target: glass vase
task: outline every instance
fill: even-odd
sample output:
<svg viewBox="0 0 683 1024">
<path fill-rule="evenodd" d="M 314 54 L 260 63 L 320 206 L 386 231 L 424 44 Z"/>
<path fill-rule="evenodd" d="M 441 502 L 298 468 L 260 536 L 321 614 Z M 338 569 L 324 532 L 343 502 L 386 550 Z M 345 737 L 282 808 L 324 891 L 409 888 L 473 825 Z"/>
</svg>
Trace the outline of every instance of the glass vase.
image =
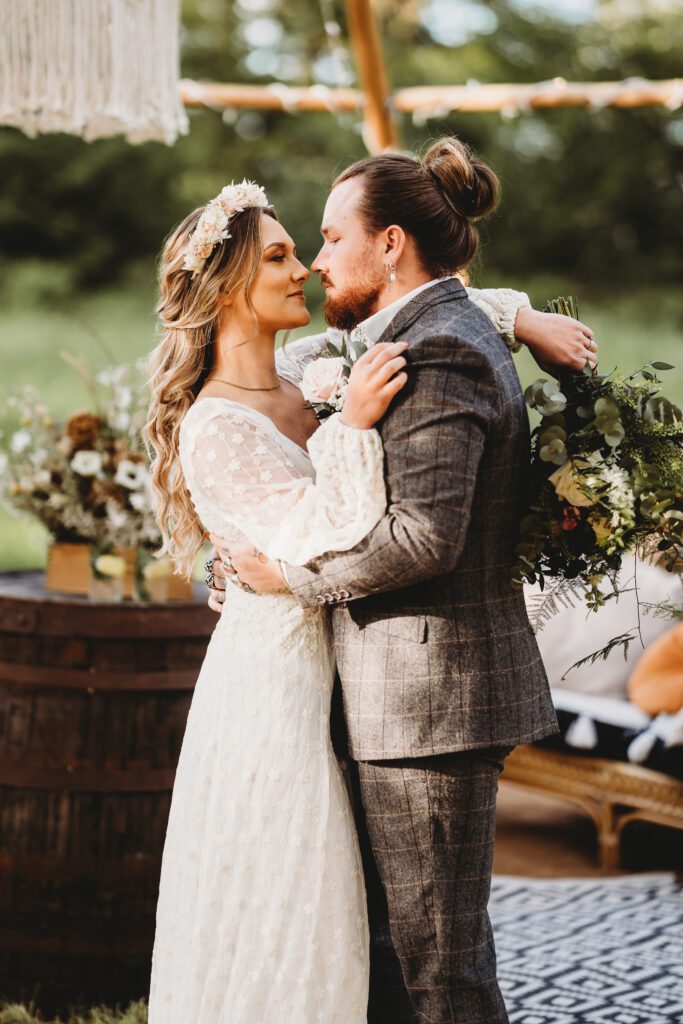
<svg viewBox="0 0 683 1024">
<path fill-rule="evenodd" d="M 145 548 L 139 548 L 137 552 L 135 570 L 135 595 L 137 600 L 155 603 L 166 603 L 169 599 L 169 588 L 171 572 L 169 560 L 165 558 L 158 559 L 154 557 L 151 551 Z"/>
<path fill-rule="evenodd" d="M 120 555 L 114 554 L 112 550 L 93 546 L 90 550 L 90 573 L 89 596 L 91 600 L 103 603 L 118 603 L 122 601 L 124 596 L 124 581 L 126 569 L 125 559 Z"/>
</svg>

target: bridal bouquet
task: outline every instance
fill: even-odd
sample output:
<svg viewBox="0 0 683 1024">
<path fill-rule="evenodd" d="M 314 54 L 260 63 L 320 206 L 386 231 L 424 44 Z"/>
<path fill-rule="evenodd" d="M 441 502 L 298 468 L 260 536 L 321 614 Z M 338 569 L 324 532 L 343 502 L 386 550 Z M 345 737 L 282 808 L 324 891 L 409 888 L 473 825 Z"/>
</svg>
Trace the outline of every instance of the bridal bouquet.
<svg viewBox="0 0 683 1024">
<path fill-rule="evenodd" d="M 161 542 L 152 513 L 147 458 L 140 436 L 144 413 L 140 390 L 128 382 L 129 372 L 126 366 L 107 370 L 94 379 L 83 365 L 66 355 L 65 359 L 80 373 L 92 392 L 94 408 L 75 413 L 64 423 L 58 422 L 33 388 L 28 387 L 10 397 L 10 406 L 17 412 L 18 426 L 8 437 L 0 437 L 0 496 L 9 507 L 29 513 L 39 520 L 57 541 L 84 542 L 103 551 L 119 548 L 157 548 Z"/>
<path fill-rule="evenodd" d="M 654 361 L 627 377 L 615 373 L 597 374 L 587 366 L 582 373 L 563 372 L 559 381 L 538 379 L 525 390 L 526 403 L 542 417 L 532 433 L 531 471 L 528 511 L 521 523 L 512 580 L 517 585 L 554 580 L 554 596 L 579 590 L 593 611 L 617 594 L 616 577 L 624 553 L 663 551 L 674 567 L 683 554 L 683 412 L 662 393 L 659 373 L 673 368 L 667 363 Z M 574 299 L 557 299 L 546 310 L 577 316 Z M 608 577 L 615 593 L 606 595 L 599 585 Z M 550 609 L 555 610 L 551 592 Z"/>
<path fill-rule="evenodd" d="M 370 347 L 362 327 L 358 327 L 348 334 L 343 335 L 338 346 L 329 338 L 321 355 L 306 366 L 301 383 L 302 394 L 312 407 L 321 421 L 343 408 L 350 375 L 353 365 Z"/>
</svg>

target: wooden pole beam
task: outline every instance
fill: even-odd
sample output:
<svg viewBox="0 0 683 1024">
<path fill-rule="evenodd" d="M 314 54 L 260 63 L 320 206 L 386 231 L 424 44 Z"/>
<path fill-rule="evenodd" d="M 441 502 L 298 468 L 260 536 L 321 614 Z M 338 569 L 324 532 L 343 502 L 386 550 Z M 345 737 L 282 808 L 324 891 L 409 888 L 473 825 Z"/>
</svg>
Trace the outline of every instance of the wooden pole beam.
<svg viewBox="0 0 683 1024">
<path fill-rule="evenodd" d="M 391 112 L 388 79 L 377 25 L 372 9 L 371 0 L 346 0 L 346 5 L 349 33 L 354 53 L 361 85 L 366 97 L 365 108 L 365 142 L 370 153 L 375 154 L 388 149 L 397 148 L 399 143 L 397 130 Z"/>
<path fill-rule="evenodd" d="M 444 116 L 453 111 L 480 112 L 522 109 L 545 109 L 563 107 L 584 107 L 596 109 L 605 106 L 628 108 L 661 104 L 674 110 L 683 105 L 683 79 L 654 81 L 634 80 L 619 82 L 573 83 L 560 79 L 536 84 L 472 84 L 464 86 L 417 87 L 398 90 L 388 100 L 398 113 L 417 114 L 426 118 Z M 180 84 L 181 99 L 186 106 L 221 110 L 230 108 L 290 111 L 364 111 L 370 122 L 369 98 L 362 92 L 354 89 L 332 89 L 319 85 L 308 87 L 291 87 L 278 83 L 266 86 L 198 82 L 183 80 Z M 373 151 L 381 151 L 390 137 L 396 145 L 395 129 L 389 119 L 393 136 L 373 134 Z"/>
<path fill-rule="evenodd" d="M 365 101 L 362 91 L 351 89 L 333 89 L 320 85 L 309 87 L 291 87 L 278 83 L 265 86 L 208 82 L 198 82 L 183 79 L 180 83 L 181 100 L 187 107 L 210 108 L 220 110 L 232 108 L 239 109 L 246 108 L 251 109 L 297 111 L 357 111 L 364 109 Z"/>
<path fill-rule="evenodd" d="M 598 109 L 607 106 L 628 108 L 652 105 L 663 105 L 675 109 L 683 104 L 683 79 L 652 81 L 637 79 L 614 82 L 595 82 L 581 83 L 569 82 L 561 77 L 537 84 L 484 84 L 474 83 L 464 86 L 433 86 L 401 89 L 393 94 L 392 101 L 395 111 L 438 117 L 454 111 L 473 112 L 566 107 L 585 107 Z"/>
</svg>

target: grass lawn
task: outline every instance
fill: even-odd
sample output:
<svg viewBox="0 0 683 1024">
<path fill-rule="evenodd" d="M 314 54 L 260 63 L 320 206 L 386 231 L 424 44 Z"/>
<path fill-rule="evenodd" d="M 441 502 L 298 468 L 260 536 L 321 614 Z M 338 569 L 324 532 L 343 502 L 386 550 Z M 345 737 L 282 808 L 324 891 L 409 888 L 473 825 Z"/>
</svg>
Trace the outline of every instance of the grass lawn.
<svg viewBox="0 0 683 1024">
<path fill-rule="evenodd" d="M 94 293 L 63 298 L 58 287 L 51 289 L 42 281 L 40 266 L 22 274 L 18 280 L 3 283 L 0 320 L 0 351 L 3 355 L 0 382 L 0 427 L 9 430 L 12 424 L 6 409 L 6 395 L 13 389 L 28 383 L 36 387 L 59 417 L 89 406 L 89 397 L 83 382 L 59 356 L 63 349 L 84 360 L 96 371 L 110 364 L 138 360 L 154 346 L 156 336 L 153 269 L 149 266 L 137 269 L 124 284 Z M 652 359 L 664 360 L 677 366 L 665 376 L 667 395 L 680 404 L 683 399 L 683 300 L 671 291 L 644 290 L 581 303 L 581 318 L 593 327 L 600 346 L 601 368 L 618 367 L 631 372 Z M 45 560 L 46 536 L 39 524 L 19 518 L 0 508 L 0 570 L 43 566 Z M 537 306 L 552 296 L 571 289 L 550 278 L 535 281 L 531 296 Z M 527 352 L 516 357 L 521 379 L 525 385 L 541 373 Z M 320 298 L 320 287 L 313 281 L 309 287 L 311 306 Z M 309 330 L 320 330 L 321 320 L 318 313 Z M 530 288 L 529 283 L 515 282 L 518 287 Z"/>
<path fill-rule="evenodd" d="M 69 1015 L 66 1024 L 146 1024 L 148 1018 L 146 1003 L 143 1000 L 130 1004 L 127 1009 L 111 1009 L 104 1007 L 97 1007 L 89 1010 L 75 1011 Z M 22 1004 L 5 1004 L 0 1007 L 0 1024 L 63 1024 L 61 1018 L 47 1021 L 43 1016 L 36 1016 L 31 1009 Z"/>
</svg>

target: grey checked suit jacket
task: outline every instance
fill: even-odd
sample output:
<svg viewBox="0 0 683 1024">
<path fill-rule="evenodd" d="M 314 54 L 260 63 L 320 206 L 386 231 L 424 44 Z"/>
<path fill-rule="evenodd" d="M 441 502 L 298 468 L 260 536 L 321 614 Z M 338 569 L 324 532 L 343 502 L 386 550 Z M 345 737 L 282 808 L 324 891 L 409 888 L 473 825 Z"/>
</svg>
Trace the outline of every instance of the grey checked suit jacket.
<svg viewBox="0 0 683 1024">
<path fill-rule="evenodd" d="M 324 555 L 301 567 L 286 566 L 292 592 L 304 606 L 333 605 L 333 631 L 351 754 L 356 760 L 396 759 L 532 741 L 558 730 L 544 667 L 527 617 L 523 594 L 510 586 L 510 573 L 529 460 L 528 418 L 517 374 L 507 347 L 485 314 L 469 301 L 462 285 L 454 278 L 423 291 L 401 309 L 380 340 L 408 339 L 408 381 L 378 426 L 384 443 L 388 507 L 385 516 L 352 551 Z"/>
</svg>

